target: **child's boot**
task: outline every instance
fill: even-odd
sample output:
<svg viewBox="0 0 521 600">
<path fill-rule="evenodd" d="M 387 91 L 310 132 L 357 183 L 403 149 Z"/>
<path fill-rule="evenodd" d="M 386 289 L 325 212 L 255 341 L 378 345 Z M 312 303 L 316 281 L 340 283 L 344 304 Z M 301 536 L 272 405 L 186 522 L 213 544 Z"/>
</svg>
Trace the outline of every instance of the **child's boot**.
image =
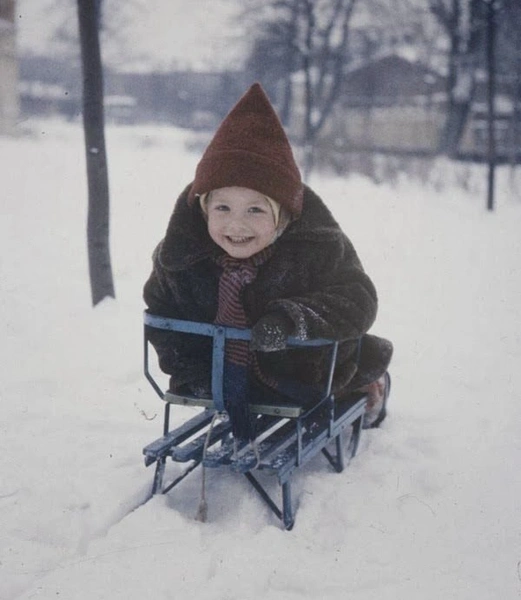
<svg viewBox="0 0 521 600">
<path fill-rule="evenodd" d="M 363 429 L 376 428 L 381 424 L 385 418 L 387 413 L 386 408 L 391 386 L 390 374 L 386 371 L 379 379 L 361 388 L 360 391 L 364 392 L 367 396 L 367 405 L 363 420 Z"/>
</svg>

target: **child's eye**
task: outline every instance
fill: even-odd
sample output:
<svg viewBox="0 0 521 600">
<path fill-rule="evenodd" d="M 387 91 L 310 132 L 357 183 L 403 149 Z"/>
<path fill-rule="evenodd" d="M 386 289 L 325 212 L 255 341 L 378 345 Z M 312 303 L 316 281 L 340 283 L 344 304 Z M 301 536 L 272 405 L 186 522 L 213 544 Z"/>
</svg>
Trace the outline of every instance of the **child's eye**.
<svg viewBox="0 0 521 600">
<path fill-rule="evenodd" d="M 264 213 L 266 212 L 262 207 L 256 206 L 252 206 L 249 208 L 249 212 L 252 213 L 256 214 L 260 213 Z"/>
<path fill-rule="evenodd" d="M 214 206 L 214 210 L 222 212 L 226 212 L 230 210 L 228 206 L 224 204 L 219 204 Z"/>
</svg>

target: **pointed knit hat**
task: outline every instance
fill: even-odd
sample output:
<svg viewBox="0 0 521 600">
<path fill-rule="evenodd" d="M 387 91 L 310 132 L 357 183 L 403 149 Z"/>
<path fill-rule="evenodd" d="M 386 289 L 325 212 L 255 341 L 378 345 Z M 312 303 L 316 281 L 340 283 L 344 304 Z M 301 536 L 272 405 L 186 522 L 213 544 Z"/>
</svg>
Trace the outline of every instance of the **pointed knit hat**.
<svg viewBox="0 0 521 600">
<path fill-rule="evenodd" d="M 299 170 L 296 164 L 289 141 L 279 119 L 266 94 L 260 84 L 255 82 L 239 100 L 222 122 L 205 151 L 197 167 L 195 177 L 188 199 L 190 203 L 198 196 L 219 188 L 235 186 L 251 188 L 275 200 L 295 218 L 299 216 L 302 210 L 303 186 Z"/>
</svg>

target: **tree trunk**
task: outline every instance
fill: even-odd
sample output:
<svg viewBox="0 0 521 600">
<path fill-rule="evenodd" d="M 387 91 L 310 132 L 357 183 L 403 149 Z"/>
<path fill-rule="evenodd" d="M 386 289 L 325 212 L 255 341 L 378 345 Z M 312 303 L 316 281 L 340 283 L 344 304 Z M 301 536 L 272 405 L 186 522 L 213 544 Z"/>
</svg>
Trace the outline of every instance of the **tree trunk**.
<svg viewBox="0 0 521 600">
<path fill-rule="evenodd" d="M 494 210 L 495 166 L 496 168 L 496 147 L 495 124 L 496 119 L 495 110 L 495 81 L 496 77 L 495 54 L 496 24 L 496 16 L 497 8 L 495 0 L 488 0 L 487 29 L 487 54 L 488 90 L 488 177 L 487 204 L 487 209 L 490 211 Z"/>
<path fill-rule="evenodd" d="M 83 120 L 85 141 L 88 185 L 88 213 L 87 232 L 89 267 L 92 301 L 94 307 L 106 297 L 115 297 L 110 255 L 109 240 L 109 191 L 105 141 L 104 133 L 103 92 L 103 79 L 99 38 L 100 0 L 77 0 L 83 75 Z"/>
</svg>

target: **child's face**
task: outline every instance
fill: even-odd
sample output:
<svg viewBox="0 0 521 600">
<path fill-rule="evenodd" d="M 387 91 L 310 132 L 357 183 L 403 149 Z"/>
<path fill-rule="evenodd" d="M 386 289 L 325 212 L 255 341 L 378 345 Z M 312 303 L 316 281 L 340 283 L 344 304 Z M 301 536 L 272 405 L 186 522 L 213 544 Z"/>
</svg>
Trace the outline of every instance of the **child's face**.
<svg viewBox="0 0 521 600">
<path fill-rule="evenodd" d="M 213 190 L 207 203 L 208 229 L 211 239 L 231 256 L 238 259 L 246 259 L 259 252 L 272 243 L 276 235 L 276 228 L 274 215 L 271 206 L 264 196 L 258 192 L 248 188 L 238 187 L 228 187 Z"/>
</svg>

